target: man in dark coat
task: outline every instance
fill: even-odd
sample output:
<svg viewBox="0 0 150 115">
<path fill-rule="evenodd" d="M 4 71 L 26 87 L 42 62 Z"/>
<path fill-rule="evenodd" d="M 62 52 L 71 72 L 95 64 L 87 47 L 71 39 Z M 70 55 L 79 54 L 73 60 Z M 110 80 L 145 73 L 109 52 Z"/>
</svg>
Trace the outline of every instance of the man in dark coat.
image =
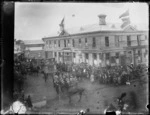
<svg viewBox="0 0 150 115">
<path fill-rule="evenodd" d="M 28 108 L 29 106 L 29 109 L 33 109 L 31 108 L 33 107 L 30 95 L 28 95 L 28 97 L 26 101 L 27 103 Z"/>
<path fill-rule="evenodd" d="M 121 111 L 123 111 L 124 103 L 124 99 L 123 101 L 124 97 L 126 97 L 127 94 L 125 93 L 126 92 L 122 93 L 120 97 L 118 97 L 117 101 L 118 99 L 118 107 L 119 107 Z"/>
</svg>

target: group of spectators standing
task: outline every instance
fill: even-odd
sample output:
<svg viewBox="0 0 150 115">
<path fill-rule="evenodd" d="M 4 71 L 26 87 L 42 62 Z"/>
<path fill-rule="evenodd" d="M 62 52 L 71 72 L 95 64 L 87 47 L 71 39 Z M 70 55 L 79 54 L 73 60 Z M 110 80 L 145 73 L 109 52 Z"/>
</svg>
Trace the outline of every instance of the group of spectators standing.
<svg viewBox="0 0 150 115">
<path fill-rule="evenodd" d="M 14 88 L 13 97 L 14 101 L 18 100 L 23 103 L 28 107 L 31 109 L 32 108 L 32 104 L 30 95 L 29 94 L 26 98 L 24 94 L 23 84 L 24 86 L 24 81 L 26 78 L 28 65 L 29 67 L 31 63 L 28 62 L 32 60 L 28 59 L 26 59 L 23 54 L 17 54 L 19 55 L 15 55 L 14 60 Z"/>
<path fill-rule="evenodd" d="M 66 77 L 59 78 L 59 76 L 60 75 L 56 74 L 58 79 L 62 79 L 62 78 L 66 79 L 66 78 L 71 81 L 69 78 L 73 79 L 73 78 L 79 81 L 80 80 L 87 79 L 91 81 L 92 83 L 97 82 L 101 84 L 107 84 L 122 85 L 126 84 L 126 83 L 139 78 L 143 76 L 141 74 L 146 68 L 146 66 L 141 64 L 136 66 L 132 64 L 131 65 L 121 66 L 122 65 L 114 66 L 108 66 L 104 67 L 96 66 L 92 66 L 85 63 L 77 64 L 71 64 L 57 63 L 56 65 L 58 74 L 59 73 L 65 73 L 64 76 L 68 76 Z"/>
<path fill-rule="evenodd" d="M 137 79 L 141 77 L 143 72 L 147 67 L 144 65 L 140 65 L 134 66 L 133 64 L 124 66 L 119 65 L 117 66 L 108 66 L 104 67 L 98 66 L 93 66 L 86 64 L 88 63 L 73 64 L 75 63 L 70 64 L 60 63 L 55 63 L 56 69 L 56 71 L 52 78 L 53 78 L 54 89 L 55 87 L 58 94 L 60 90 L 62 92 L 64 87 L 68 87 L 75 84 L 80 81 L 85 80 L 85 79 L 90 81 L 93 83 L 98 82 L 96 83 L 103 84 L 123 85 L 135 79 Z M 14 93 L 14 98 L 20 98 L 20 100 L 26 100 L 27 105 L 31 107 L 32 107 L 30 96 L 29 95 L 27 99 L 24 98 L 24 92 L 22 91 L 22 87 L 24 80 L 25 77 L 28 73 L 27 69 L 33 67 L 34 60 L 26 59 L 22 54 L 21 56 L 17 56 L 17 58 L 15 58 L 14 67 L 14 72 L 15 85 L 16 83 L 19 90 L 15 90 Z M 40 67 L 41 70 L 45 65 L 44 64 L 44 59 L 41 64 L 37 65 Z"/>
</svg>

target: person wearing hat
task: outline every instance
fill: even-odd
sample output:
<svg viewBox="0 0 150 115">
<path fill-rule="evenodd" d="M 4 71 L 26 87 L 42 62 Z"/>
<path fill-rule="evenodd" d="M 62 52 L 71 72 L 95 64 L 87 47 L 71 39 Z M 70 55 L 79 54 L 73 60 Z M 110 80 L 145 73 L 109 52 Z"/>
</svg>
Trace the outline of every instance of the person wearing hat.
<svg viewBox="0 0 150 115">
<path fill-rule="evenodd" d="M 125 91 L 124 93 L 122 93 L 120 97 L 119 96 L 117 100 L 118 102 L 118 106 L 120 111 L 123 111 L 124 105 L 124 100 L 123 100 L 126 95 Z"/>
<path fill-rule="evenodd" d="M 33 106 L 32 103 L 30 95 L 29 94 L 26 101 L 27 103 L 27 107 L 28 105 L 29 110 L 31 110 Z"/>
</svg>

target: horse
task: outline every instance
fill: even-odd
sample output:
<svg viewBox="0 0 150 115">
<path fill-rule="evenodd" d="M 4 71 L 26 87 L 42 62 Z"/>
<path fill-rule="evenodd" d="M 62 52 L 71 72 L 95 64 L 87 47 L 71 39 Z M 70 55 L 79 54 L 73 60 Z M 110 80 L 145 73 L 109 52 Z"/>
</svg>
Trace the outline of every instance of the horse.
<svg viewBox="0 0 150 115">
<path fill-rule="evenodd" d="M 69 89 L 67 92 L 67 95 L 69 99 L 69 103 L 71 103 L 71 97 L 76 94 L 80 95 L 79 96 L 79 98 L 78 102 L 80 102 L 83 94 L 86 96 L 86 100 L 87 99 L 87 95 L 85 93 L 86 90 L 83 88 L 76 87 L 76 88 Z"/>
<path fill-rule="evenodd" d="M 77 84 L 74 86 L 71 85 L 66 82 L 65 82 L 63 86 L 60 87 L 63 89 L 63 92 L 65 87 L 66 91 L 66 95 L 69 99 L 69 103 L 71 103 L 71 97 L 77 94 L 79 95 L 79 99 L 78 102 L 80 102 L 83 94 L 86 96 L 86 100 L 87 98 L 87 96 L 85 92 L 87 91 L 83 88 L 77 86 Z"/>
</svg>

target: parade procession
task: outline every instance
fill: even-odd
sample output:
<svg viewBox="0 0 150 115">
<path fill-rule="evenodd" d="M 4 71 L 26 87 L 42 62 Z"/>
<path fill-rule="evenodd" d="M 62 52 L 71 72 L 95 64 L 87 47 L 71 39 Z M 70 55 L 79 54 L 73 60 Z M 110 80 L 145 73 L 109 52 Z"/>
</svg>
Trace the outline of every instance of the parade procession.
<svg viewBox="0 0 150 115">
<path fill-rule="evenodd" d="M 149 94 L 148 90 L 149 82 L 149 44 L 148 11 L 148 7 L 146 3 L 88 3 L 72 3 L 68 4 L 64 3 L 44 3 L 46 4 L 34 3 L 29 4 L 27 3 L 15 3 L 15 35 L 13 39 L 14 40 L 13 75 L 11 76 L 13 80 L 13 99 L 10 101 L 3 95 L 5 99 L 9 104 L 1 110 L 1 114 L 15 113 L 16 114 L 51 114 L 55 115 L 60 114 L 70 115 L 105 114 L 113 112 L 117 115 L 136 114 L 148 114 L 148 101 Z M 5 77 L 5 83 L 8 83 L 9 80 Z M 9 90 L 5 92 L 9 95 Z M 6 74 L 8 68 L 6 67 Z"/>
<path fill-rule="evenodd" d="M 109 66 L 105 67 L 95 66 L 88 65 L 87 63 L 74 64 L 74 63 L 69 64 L 61 63 L 57 63 L 54 58 L 50 59 L 44 59 L 40 60 L 36 59 L 28 59 L 24 57 L 23 53 L 15 57 L 15 64 L 14 68 L 15 76 L 16 80 L 15 81 L 18 86 L 16 86 L 16 88 L 14 92 L 14 100 L 19 100 L 24 103 L 27 107 L 32 108 L 34 108 L 33 107 L 30 96 L 25 98 L 24 93 L 23 85 L 24 81 L 28 75 L 36 77 L 41 76 L 43 76 L 43 80 L 46 84 L 48 82 L 48 78 L 52 80 L 52 85 L 55 90 L 56 94 L 59 98 L 61 98 L 60 96 L 64 95 L 68 95 L 67 96 L 69 100 L 68 103 L 72 104 L 71 97 L 73 97 L 77 93 L 80 97 L 78 101 L 80 102 L 82 98 L 83 93 L 85 92 L 86 88 L 80 87 L 78 85 L 84 81 L 88 81 L 92 84 L 97 84 L 102 85 L 102 84 L 109 87 L 116 87 L 132 85 L 131 84 L 136 81 L 139 81 L 141 85 L 145 83 L 146 78 L 143 79 L 142 75 L 144 72 L 147 76 L 148 74 L 148 69 L 145 65 L 139 64 L 141 65 L 134 66 L 133 64 L 125 66 L 112 66 L 114 67 Z M 130 105 L 125 104 L 128 106 Z"/>
</svg>

